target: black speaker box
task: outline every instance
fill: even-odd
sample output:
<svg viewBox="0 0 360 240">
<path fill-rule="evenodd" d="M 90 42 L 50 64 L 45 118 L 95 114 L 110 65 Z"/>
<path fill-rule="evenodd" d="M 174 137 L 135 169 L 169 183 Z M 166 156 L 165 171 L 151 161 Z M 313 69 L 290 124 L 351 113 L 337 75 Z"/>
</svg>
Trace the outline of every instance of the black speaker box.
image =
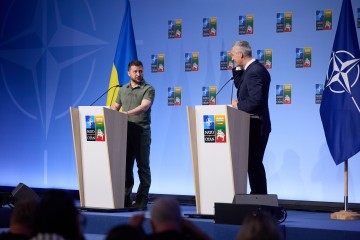
<svg viewBox="0 0 360 240">
<path fill-rule="evenodd" d="M 15 189 L 13 189 L 11 193 L 13 198 L 14 203 L 15 203 L 20 200 L 32 200 L 39 201 L 40 199 L 39 195 L 36 193 L 30 188 L 24 184 L 23 183 L 19 183 Z"/>
<path fill-rule="evenodd" d="M 8 192 L 0 192 L 0 207 L 5 206 L 3 205 L 7 205 L 11 203 L 11 194 Z"/>
<path fill-rule="evenodd" d="M 257 205 L 272 206 L 277 207 L 278 205 L 278 198 L 276 194 L 236 194 L 233 199 L 233 203 L 238 204 L 244 204 Z"/>
<path fill-rule="evenodd" d="M 252 213 L 257 212 L 266 212 L 275 218 L 279 222 L 284 221 L 286 217 L 286 211 L 282 207 L 278 207 L 278 202 L 277 195 L 272 194 L 266 195 L 257 195 L 249 194 L 251 195 L 243 194 L 238 194 L 234 196 L 233 203 L 215 203 L 215 214 L 214 219 L 215 223 L 220 224 L 242 224 L 246 216 Z"/>
</svg>

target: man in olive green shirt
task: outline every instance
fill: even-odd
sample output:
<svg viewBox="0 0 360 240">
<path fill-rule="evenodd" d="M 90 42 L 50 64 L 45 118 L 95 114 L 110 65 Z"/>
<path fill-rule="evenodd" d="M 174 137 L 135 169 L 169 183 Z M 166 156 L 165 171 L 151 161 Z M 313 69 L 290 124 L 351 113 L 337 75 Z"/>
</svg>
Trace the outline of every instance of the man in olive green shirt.
<svg viewBox="0 0 360 240">
<path fill-rule="evenodd" d="M 121 107 L 123 112 L 128 115 L 127 153 L 126 160 L 125 198 L 125 207 L 133 206 L 143 210 L 147 209 L 147 205 L 149 198 L 149 192 L 151 181 L 150 163 L 149 158 L 150 154 L 151 134 L 151 130 L 150 126 L 151 120 L 151 106 L 154 100 L 155 94 L 154 88 L 143 79 L 143 65 L 141 61 L 134 60 L 129 63 L 128 68 L 128 75 L 130 78 L 130 82 L 122 86 L 119 92 L 115 103 L 113 104 L 112 109 L 119 111 Z M 131 196 L 132 190 L 134 183 L 133 169 L 135 158 L 137 164 L 140 183 L 138 189 L 136 196 L 135 203 L 132 205 Z"/>
</svg>

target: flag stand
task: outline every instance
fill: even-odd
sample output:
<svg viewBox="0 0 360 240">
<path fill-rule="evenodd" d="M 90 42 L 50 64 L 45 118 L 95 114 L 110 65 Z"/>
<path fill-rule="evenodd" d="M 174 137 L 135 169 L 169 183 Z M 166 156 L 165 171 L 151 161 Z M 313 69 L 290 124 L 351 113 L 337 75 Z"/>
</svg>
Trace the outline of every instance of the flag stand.
<svg viewBox="0 0 360 240">
<path fill-rule="evenodd" d="M 360 214 L 356 212 L 352 212 L 351 210 L 348 210 L 348 160 L 345 160 L 344 163 L 344 210 L 337 212 L 331 214 L 331 219 L 344 220 L 357 220 L 360 218 Z"/>
</svg>

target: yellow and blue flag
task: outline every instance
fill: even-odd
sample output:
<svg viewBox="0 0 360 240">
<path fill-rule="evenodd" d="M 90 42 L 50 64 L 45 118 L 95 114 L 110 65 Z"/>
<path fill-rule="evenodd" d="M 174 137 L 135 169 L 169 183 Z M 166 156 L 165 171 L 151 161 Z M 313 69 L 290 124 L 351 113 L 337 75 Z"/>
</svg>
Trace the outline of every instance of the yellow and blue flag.
<svg viewBox="0 0 360 240">
<path fill-rule="evenodd" d="M 137 54 L 134 34 L 132 22 L 131 11 L 129 0 L 126 0 L 125 13 L 123 19 L 119 36 L 118 43 L 113 64 L 112 71 L 109 83 L 109 88 L 107 89 L 113 88 L 108 92 L 106 104 L 108 106 L 112 105 L 116 98 L 119 90 L 120 89 L 114 86 L 120 85 L 121 86 L 129 81 L 128 73 L 128 63 L 133 60 L 137 60 Z"/>
</svg>

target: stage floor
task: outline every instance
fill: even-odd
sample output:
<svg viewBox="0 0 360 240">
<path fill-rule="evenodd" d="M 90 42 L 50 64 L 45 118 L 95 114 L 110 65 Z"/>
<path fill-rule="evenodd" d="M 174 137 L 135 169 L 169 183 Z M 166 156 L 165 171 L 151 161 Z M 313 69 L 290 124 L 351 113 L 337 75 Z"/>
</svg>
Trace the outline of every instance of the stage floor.
<svg viewBox="0 0 360 240">
<path fill-rule="evenodd" d="M 285 236 L 285 240 L 302 240 L 306 239 L 327 240 L 333 240 L 342 239 L 351 240 L 360 239 L 360 220 L 334 220 L 330 218 L 330 213 L 324 212 L 316 212 L 288 210 L 286 220 L 281 224 L 281 228 Z M 144 224 L 144 228 L 146 232 L 151 232 L 149 221 L 151 205 L 149 203 L 149 211 L 119 212 L 105 212 L 83 211 L 81 213 L 84 217 L 84 224 L 83 228 L 87 240 L 103 240 L 110 229 L 119 224 L 125 224 L 132 215 L 144 212 L 147 219 Z M 199 227 L 209 234 L 215 240 L 234 240 L 240 230 L 241 225 L 216 224 L 213 219 L 193 218 L 187 218 L 192 221 Z M 4 225 L 0 226 L 0 231 L 7 230 L 4 224 L 9 216 L 8 208 L 2 207 L 0 210 L 0 221 Z M 185 218 L 188 215 L 196 215 L 196 210 L 195 206 L 186 206 L 182 205 L 181 208 Z"/>
<path fill-rule="evenodd" d="M 313 239 L 321 240 L 338 239 L 360 239 L 360 220 L 334 220 L 330 218 L 330 213 L 319 212 L 297 211 L 292 210 L 287 212 L 287 218 L 281 225 L 286 240 Z M 107 232 L 116 225 L 126 223 L 133 214 L 141 213 L 143 211 L 129 212 L 117 212 L 111 213 L 84 211 L 82 212 L 86 219 L 86 224 L 84 229 L 87 239 L 92 240 L 104 239 Z M 234 240 L 240 230 L 241 225 L 216 224 L 213 219 L 191 218 L 187 218 L 192 221 L 199 227 L 208 233 L 213 239 L 220 240 Z M 181 206 L 183 215 L 196 215 L 196 210 L 195 206 Z M 150 228 L 149 221 L 146 221 L 144 225 L 145 231 L 150 232 Z M 149 218 L 149 210 L 145 212 L 147 219 Z M 149 209 L 152 207 L 149 204 Z"/>
</svg>

